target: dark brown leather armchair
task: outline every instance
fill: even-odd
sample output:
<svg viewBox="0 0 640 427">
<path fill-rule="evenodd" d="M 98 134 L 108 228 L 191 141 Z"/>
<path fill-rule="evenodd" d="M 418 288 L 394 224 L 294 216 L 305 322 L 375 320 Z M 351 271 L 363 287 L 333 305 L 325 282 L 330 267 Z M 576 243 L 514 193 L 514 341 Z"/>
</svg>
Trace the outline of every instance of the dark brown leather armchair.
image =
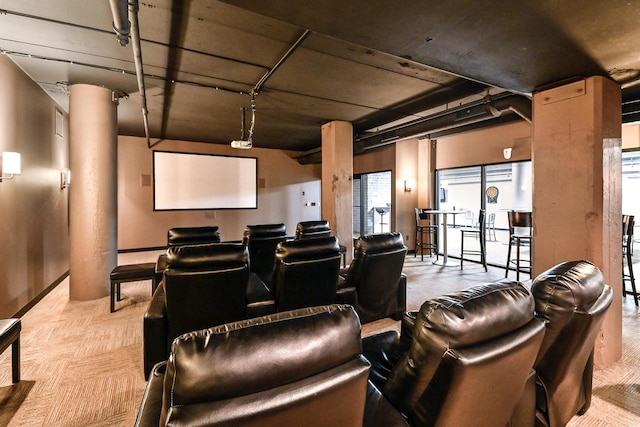
<svg viewBox="0 0 640 427">
<path fill-rule="evenodd" d="M 219 226 L 202 226 L 198 227 L 175 227 L 168 230 L 167 235 L 167 247 L 202 244 L 217 243 L 221 242 L 220 235 Z M 161 282 L 163 273 L 167 266 L 167 254 L 161 254 L 156 262 L 155 273 L 156 271 L 156 284 Z"/>
<path fill-rule="evenodd" d="M 590 406 L 592 390 L 593 360 L 594 343 L 608 309 L 612 301 L 613 293 L 611 288 L 605 284 L 604 278 L 597 266 L 587 261 L 573 261 L 560 264 L 535 277 L 531 289 L 535 299 L 537 316 L 546 322 L 546 333 L 535 366 L 537 377 L 536 420 L 538 426 L 560 427 L 566 425 L 574 415 L 584 413 Z"/>
<path fill-rule="evenodd" d="M 250 256 L 250 271 L 258 275 L 270 290 L 274 271 L 276 246 L 287 239 L 285 224 L 261 224 L 259 225 L 247 225 L 244 232 L 243 242 L 248 248 Z"/>
<path fill-rule="evenodd" d="M 395 233 L 361 236 L 355 244 L 354 258 L 348 268 L 341 271 L 338 287 L 338 302 L 354 305 L 362 323 L 366 323 L 390 316 L 400 319 L 406 308 L 406 277 L 402 272 L 407 249 L 403 241 L 401 233 Z"/>
<path fill-rule="evenodd" d="M 319 238 L 288 241 L 278 244 L 276 251 L 276 259 L 275 270 L 272 287 L 278 311 L 283 311 L 306 307 L 331 304 L 336 302 L 336 294 L 340 261 L 338 241 L 336 237 Z"/>
<path fill-rule="evenodd" d="M 374 388 L 368 388 L 369 364 L 361 357 L 360 323 L 351 306 L 334 306 L 307 308 L 224 325 L 183 335 L 173 342 L 171 356 L 167 362 L 156 366 L 147 386 L 135 426 L 181 425 L 238 426 L 354 426 L 371 425 L 384 426 L 405 425 L 403 420 Z M 365 417 L 365 406 L 370 414 Z"/>
<path fill-rule="evenodd" d="M 368 337 L 363 340 L 363 354 L 372 364 L 370 379 L 390 402 L 408 418 L 410 424 L 416 426 L 504 426 L 508 423 L 529 378 L 544 335 L 544 323 L 534 316 L 534 300 L 528 289 L 518 282 L 501 281 L 477 286 L 428 301 L 423 304 L 415 319 L 407 319 L 403 324 L 402 337 L 394 331 Z"/>
<path fill-rule="evenodd" d="M 275 303 L 267 288 L 258 277 L 249 273 L 248 260 L 248 251 L 242 244 L 218 243 L 219 244 L 175 246 L 167 250 L 167 267 L 164 272 L 162 283 L 157 289 L 144 316 L 143 332 L 144 336 L 144 370 L 146 379 L 155 364 L 168 358 L 170 341 L 183 333 L 229 322 L 263 315 L 275 312 Z"/>
</svg>

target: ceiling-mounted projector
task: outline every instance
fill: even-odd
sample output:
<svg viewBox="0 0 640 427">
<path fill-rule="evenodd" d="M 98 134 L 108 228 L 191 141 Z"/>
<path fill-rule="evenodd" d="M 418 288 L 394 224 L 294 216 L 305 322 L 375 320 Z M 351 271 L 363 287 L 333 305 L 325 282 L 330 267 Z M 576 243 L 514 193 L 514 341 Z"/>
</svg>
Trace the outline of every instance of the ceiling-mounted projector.
<svg viewBox="0 0 640 427">
<path fill-rule="evenodd" d="M 251 141 L 243 140 L 233 140 L 231 143 L 231 147 L 237 149 L 251 149 L 252 147 L 252 143 Z"/>
</svg>

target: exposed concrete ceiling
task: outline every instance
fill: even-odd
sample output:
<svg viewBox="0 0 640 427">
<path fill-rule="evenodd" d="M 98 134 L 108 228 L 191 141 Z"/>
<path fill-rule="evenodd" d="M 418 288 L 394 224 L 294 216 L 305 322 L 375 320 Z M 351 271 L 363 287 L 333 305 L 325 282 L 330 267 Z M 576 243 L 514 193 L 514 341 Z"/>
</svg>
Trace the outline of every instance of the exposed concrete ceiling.
<svg viewBox="0 0 640 427">
<path fill-rule="evenodd" d="M 541 87 L 570 79 L 597 75 L 610 76 L 623 84 L 624 121 L 638 120 L 640 65 L 640 4 L 635 1 L 515 0 L 510 2 L 458 0 L 443 2 L 356 0 L 308 0 L 301 2 L 286 0 L 201 0 L 195 1 L 141 0 L 138 13 L 151 137 L 227 144 L 241 137 L 242 108 L 248 109 L 245 131 L 250 123 L 250 92 L 262 81 L 257 93 L 254 146 L 307 151 L 320 146 L 321 124 L 334 120 L 352 121 L 359 139 L 449 109 L 512 92 L 524 97 Z M 66 88 L 75 82 L 101 85 L 127 94 L 118 107 L 119 134 L 139 136 L 145 135 L 131 44 L 122 48 L 116 41 L 109 1 L 55 0 L 3 0 L 0 6 L 0 48 L 65 108 L 68 103 Z M 521 119 L 506 108 L 507 119 Z"/>
</svg>

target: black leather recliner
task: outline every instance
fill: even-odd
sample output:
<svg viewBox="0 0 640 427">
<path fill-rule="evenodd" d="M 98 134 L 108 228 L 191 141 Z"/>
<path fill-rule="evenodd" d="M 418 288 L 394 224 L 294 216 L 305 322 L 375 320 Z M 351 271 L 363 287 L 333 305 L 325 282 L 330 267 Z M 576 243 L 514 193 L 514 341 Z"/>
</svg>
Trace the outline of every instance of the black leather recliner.
<svg viewBox="0 0 640 427">
<path fill-rule="evenodd" d="M 169 361 L 156 366 L 147 386 L 136 422 L 136 426 L 180 425 L 239 426 L 363 426 L 399 426 L 406 425 L 403 419 L 367 381 L 369 364 L 361 357 L 360 323 L 351 306 L 333 306 L 308 308 L 232 323 L 182 335 L 173 342 Z"/>
<path fill-rule="evenodd" d="M 250 256 L 250 268 L 251 272 L 257 274 L 270 290 L 274 271 L 276 246 L 287 239 L 285 224 L 269 224 L 247 225 L 244 232 L 243 242 L 248 248 Z"/>
<path fill-rule="evenodd" d="M 144 370 L 146 379 L 155 364 L 168 358 L 170 341 L 183 333 L 229 322 L 263 315 L 275 312 L 275 302 L 263 282 L 255 275 L 249 274 L 248 259 L 248 251 L 242 244 L 220 243 L 216 244 L 176 246 L 167 249 L 167 267 L 164 272 L 162 283 L 157 289 L 144 316 Z"/>
<path fill-rule="evenodd" d="M 574 415 L 584 413 L 590 406 L 592 391 L 593 359 L 594 343 L 604 320 L 605 315 L 612 302 L 613 291 L 605 282 L 601 271 L 591 262 L 582 260 L 562 263 L 544 272 L 534 279 L 531 290 L 535 300 L 537 316 L 546 322 L 546 332 L 535 367 L 537 377 L 536 410 L 536 425 L 541 426 L 559 427 L 565 426 Z"/>
<path fill-rule="evenodd" d="M 288 241 L 278 244 L 276 251 L 276 262 L 272 286 L 278 312 L 300 308 L 331 304 L 336 302 L 336 293 L 340 263 L 340 255 L 337 237 L 318 238 Z"/>
<path fill-rule="evenodd" d="M 395 331 L 374 335 L 363 340 L 363 354 L 372 364 L 370 378 L 392 405 L 406 416 L 410 424 L 416 426 L 505 426 L 509 422 L 529 378 L 544 335 L 544 323 L 534 316 L 534 300 L 528 289 L 518 282 L 501 281 L 477 286 L 427 301 L 422 306 L 415 319 L 403 319 L 401 336 Z"/>
<path fill-rule="evenodd" d="M 167 248 L 177 246 L 215 243 L 219 243 L 221 240 L 218 226 L 201 226 L 197 227 L 175 227 L 168 230 L 167 235 Z M 155 269 L 156 279 L 156 284 L 161 282 L 163 273 L 167 266 L 167 253 L 160 255 L 157 260 Z"/>
<path fill-rule="evenodd" d="M 406 277 L 402 272 L 407 249 L 399 232 L 374 235 L 361 236 L 355 244 L 354 257 L 348 269 L 341 270 L 338 288 L 338 302 L 353 305 L 356 309 L 362 324 L 390 316 L 400 319 L 406 310 Z"/>
</svg>

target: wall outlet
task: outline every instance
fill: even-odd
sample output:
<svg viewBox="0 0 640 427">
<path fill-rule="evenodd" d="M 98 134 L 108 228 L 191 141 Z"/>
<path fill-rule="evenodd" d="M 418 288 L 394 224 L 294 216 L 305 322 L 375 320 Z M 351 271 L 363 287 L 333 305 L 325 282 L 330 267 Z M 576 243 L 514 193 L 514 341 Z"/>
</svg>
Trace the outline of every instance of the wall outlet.
<svg viewBox="0 0 640 427">
<path fill-rule="evenodd" d="M 405 241 L 409 241 L 409 235 L 406 235 L 405 237 Z"/>
<path fill-rule="evenodd" d="M 215 219 L 216 217 L 216 211 L 205 211 L 205 218 L 210 219 Z"/>
</svg>

